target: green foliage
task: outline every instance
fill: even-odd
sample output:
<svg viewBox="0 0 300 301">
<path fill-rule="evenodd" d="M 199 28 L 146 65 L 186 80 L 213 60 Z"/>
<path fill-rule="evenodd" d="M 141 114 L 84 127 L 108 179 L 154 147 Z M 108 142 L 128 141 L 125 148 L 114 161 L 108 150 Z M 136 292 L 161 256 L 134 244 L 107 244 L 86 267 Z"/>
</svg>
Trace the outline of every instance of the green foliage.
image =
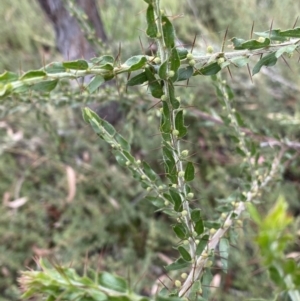
<svg viewBox="0 0 300 301">
<path fill-rule="evenodd" d="M 170 16 L 162 10 L 158 1 L 148 0 L 146 14 L 147 27 L 146 34 L 158 44 L 158 53 L 154 55 L 134 55 L 123 63 L 108 55 L 97 57 L 90 61 L 82 60 L 58 63 L 51 63 L 40 69 L 28 71 L 22 75 L 6 71 L 0 77 L 0 95 L 5 106 L 12 99 L 19 105 L 31 93 L 38 98 L 36 92 L 44 93 L 46 99 L 52 101 L 50 92 L 59 93 L 65 79 L 75 79 L 92 75 L 90 83 L 82 87 L 82 95 L 76 100 L 69 100 L 74 96 L 63 93 L 64 99 L 75 106 L 83 103 L 84 98 L 90 100 L 103 82 L 116 78 L 123 73 L 135 73 L 127 82 L 128 87 L 143 85 L 147 87 L 151 95 L 141 99 L 147 104 L 155 98 L 158 108 L 156 113 L 160 118 L 153 127 L 147 128 L 144 108 L 130 111 L 131 117 L 126 126 L 130 127 L 130 121 L 137 122 L 139 113 L 143 113 L 142 122 L 144 131 L 153 134 L 159 131 L 161 141 L 157 143 L 162 155 L 161 164 L 157 164 L 147 152 L 147 164 L 136 149 L 137 132 L 125 129 L 124 133 L 88 107 L 82 109 L 83 119 L 90 127 L 85 127 L 85 135 L 90 135 L 90 128 L 101 138 L 101 156 L 95 138 L 92 142 L 92 154 L 99 157 L 99 161 L 106 161 L 111 153 L 114 157 L 113 162 L 100 163 L 101 170 L 107 170 L 100 179 L 99 195 L 104 195 L 110 200 L 120 193 L 122 213 L 112 214 L 112 222 L 107 219 L 99 220 L 99 216 L 105 216 L 108 212 L 101 212 L 97 204 L 89 200 L 75 208 L 64 204 L 62 211 L 68 212 L 60 223 L 70 224 L 70 236 L 66 226 L 52 225 L 51 242 L 70 253 L 64 258 L 70 258 L 78 232 L 84 232 L 86 241 L 93 244 L 96 250 L 113 245 L 113 235 L 121 235 L 120 241 L 127 239 L 129 228 L 138 238 L 134 242 L 147 245 L 140 252 L 145 255 L 145 269 L 149 269 L 155 247 L 151 246 L 155 241 L 161 246 L 174 244 L 176 250 L 169 257 L 180 256 L 165 267 L 175 280 L 170 283 L 171 291 L 162 290 L 155 299 L 178 301 L 182 296 L 195 300 L 209 300 L 211 292 L 210 285 L 219 259 L 224 274 L 230 270 L 231 243 L 236 243 L 236 229 L 245 217 L 246 204 L 255 204 L 249 210 L 253 218 L 259 225 L 258 243 L 271 278 L 284 298 L 286 292 L 293 301 L 298 297 L 298 267 L 294 260 L 281 261 L 286 243 L 293 239 L 289 236 L 275 236 L 287 226 L 286 205 L 282 201 L 264 220 L 255 212 L 256 204 L 261 198 L 261 194 L 276 178 L 281 169 L 290 144 L 284 141 L 276 140 L 280 149 L 263 150 L 254 139 L 257 132 L 246 129 L 251 119 L 237 112 L 235 107 L 239 105 L 233 91 L 220 72 L 230 67 L 245 67 L 253 57 L 256 63 L 251 74 L 257 74 L 263 66 L 274 66 L 284 54 L 291 55 L 299 49 L 298 28 L 282 31 L 278 30 L 266 32 L 256 40 L 232 39 L 234 51 L 203 54 L 193 54 L 182 47 L 177 48 L 175 32 Z M 96 300 L 123 300 L 148 299 L 132 292 L 125 280 L 110 273 L 117 265 L 114 255 L 106 265 L 107 272 L 94 272 L 95 277 L 81 276 L 73 269 L 55 265 L 48 267 L 41 261 L 42 272 L 29 271 L 22 274 L 20 281 L 25 292 L 24 298 L 40 294 L 50 300 L 60 299 L 67 300 L 79 299 Z M 189 101 L 192 97 L 185 93 L 181 93 L 177 83 L 184 80 L 195 82 L 206 80 L 204 76 L 211 76 L 223 113 L 214 112 L 217 105 L 213 104 L 210 118 L 223 126 L 221 138 L 227 140 L 221 144 L 234 151 L 235 168 L 232 179 L 222 175 L 223 170 L 217 162 L 216 170 L 201 162 L 201 156 L 194 156 L 202 152 L 185 142 L 200 139 L 190 130 L 195 124 L 203 130 L 203 135 L 220 135 L 211 129 L 211 125 L 203 125 L 191 119 L 192 112 Z M 169 237 L 167 228 L 153 230 L 149 218 L 152 203 L 171 225 L 176 238 Z M 143 198 L 144 214 L 128 202 L 122 191 L 133 185 L 131 181 L 139 182 L 140 186 L 130 193 L 132 198 L 140 193 L 139 200 Z M 98 180 L 95 187 L 86 181 L 82 198 L 92 195 Z M 124 168 L 120 171 L 109 172 L 115 161 Z M 188 273 L 182 282 L 176 279 L 178 270 Z M 127 263 L 135 270 L 135 253 Z M 71 222 L 74 210 L 83 218 Z M 211 193 L 202 188 L 211 181 Z M 57 123 L 62 122 L 62 117 L 55 113 L 54 117 Z M 57 145 L 54 154 L 64 143 L 56 140 Z M 88 231 L 88 219 L 92 219 L 94 224 Z M 131 99 L 130 106 L 143 106 Z M 209 112 L 211 103 L 204 103 L 204 108 Z M 283 222 L 272 228 L 274 219 Z M 86 248 L 81 249 L 75 256 L 82 256 Z M 56 185 L 62 180 L 58 177 L 50 186 Z M 42 101 L 32 104 L 37 107 L 44 106 Z M 63 237 L 73 240 L 63 245 Z M 149 120 L 154 120 L 156 114 L 149 113 Z M 209 202 L 214 203 L 214 209 L 210 210 Z M 41 227 L 42 236 L 48 227 Z M 274 255 L 269 251 L 276 245 Z M 203 174 L 205 185 L 199 180 Z M 131 97 L 122 95 L 123 101 Z M 280 265 L 273 264 L 280 258 Z M 37 241 L 39 237 L 33 237 L 31 241 Z M 61 233 L 54 228 L 62 227 Z M 129 171 L 133 178 L 127 179 Z M 91 167 L 98 168 L 93 161 Z M 147 141 L 152 148 L 152 141 Z M 264 163 L 258 162 L 263 157 Z"/>
<path fill-rule="evenodd" d="M 299 279 L 300 275 L 300 265 L 293 259 L 286 258 L 285 252 L 289 245 L 292 244 L 294 239 L 292 235 L 287 233 L 287 228 L 293 221 L 293 217 L 287 213 L 288 204 L 286 202 L 283 196 L 280 196 L 273 207 L 264 218 L 261 217 L 253 205 L 249 203 L 249 211 L 252 218 L 256 223 L 258 228 L 258 232 L 256 240 L 259 246 L 264 263 L 267 268 L 271 279 L 275 284 L 278 291 L 278 295 L 285 297 L 287 294 L 291 300 L 295 301 L 300 299 L 299 289 L 300 285 Z"/>
<path fill-rule="evenodd" d="M 124 279 L 106 272 L 97 273 L 92 272 L 92 278 L 87 276 L 80 277 L 73 268 L 64 267 L 56 265 L 51 266 L 45 262 L 41 261 L 38 263 L 42 271 L 32 272 L 23 272 L 20 280 L 20 284 L 26 291 L 23 296 L 23 298 L 29 298 L 36 295 L 36 291 L 43 295 L 47 294 L 47 300 L 54 300 L 58 299 L 67 300 L 72 300 L 73 298 L 77 298 L 81 300 L 93 300 L 97 301 L 102 300 L 150 300 L 144 297 L 135 295 L 129 291 L 127 284 Z M 32 289 L 27 290 L 27 286 Z"/>
<path fill-rule="evenodd" d="M 52 60 L 55 55 L 55 50 L 54 33 L 50 23 L 44 22 L 44 16 L 37 2 L 32 2 L 34 3 L 4 0 L 1 2 L 0 17 L 1 21 L 0 32 L 0 49 L 1 53 L 6 55 L 1 55 L 0 70 L 27 70 L 31 68 L 38 68 L 41 64 L 43 54 L 52 55 Z M 33 53 L 36 55 L 31 55 Z"/>
</svg>

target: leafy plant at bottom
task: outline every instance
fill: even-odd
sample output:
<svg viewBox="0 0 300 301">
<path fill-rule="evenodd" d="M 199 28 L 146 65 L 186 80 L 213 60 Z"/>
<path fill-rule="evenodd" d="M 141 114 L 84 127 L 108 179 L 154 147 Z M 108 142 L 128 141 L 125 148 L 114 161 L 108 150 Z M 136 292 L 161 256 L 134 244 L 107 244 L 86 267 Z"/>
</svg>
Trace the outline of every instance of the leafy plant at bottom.
<svg viewBox="0 0 300 301">
<path fill-rule="evenodd" d="M 293 217 L 287 213 L 288 205 L 283 196 L 280 196 L 277 201 L 265 217 L 261 217 L 256 208 L 252 204 L 248 204 L 248 210 L 251 217 L 258 227 L 258 232 L 256 240 L 261 252 L 260 253 L 264 264 L 267 268 L 271 279 L 277 287 L 277 296 L 285 299 L 288 295 L 291 301 L 300 301 L 300 262 L 293 258 L 287 258 L 285 252 L 288 246 L 294 242 L 294 236 L 288 232 L 288 228 L 293 222 Z"/>
</svg>

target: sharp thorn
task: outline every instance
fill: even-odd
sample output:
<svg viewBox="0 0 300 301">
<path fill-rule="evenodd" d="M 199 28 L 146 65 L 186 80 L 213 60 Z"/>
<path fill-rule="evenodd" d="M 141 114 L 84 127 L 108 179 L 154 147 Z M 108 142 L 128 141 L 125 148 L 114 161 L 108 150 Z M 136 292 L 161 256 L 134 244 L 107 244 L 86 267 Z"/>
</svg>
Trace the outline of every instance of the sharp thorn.
<svg viewBox="0 0 300 301">
<path fill-rule="evenodd" d="M 252 39 L 254 27 L 254 21 L 253 21 L 251 29 L 250 38 L 251 39 Z"/>
<path fill-rule="evenodd" d="M 227 26 L 223 40 L 222 45 L 221 52 L 224 52 L 226 38 L 228 33 L 229 26 Z"/>
<path fill-rule="evenodd" d="M 249 64 L 247 64 L 247 66 L 248 72 L 252 83 L 253 85 L 253 81 L 252 74 L 251 73 Z"/>
<path fill-rule="evenodd" d="M 294 29 L 297 23 L 299 17 L 298 15 L 293 26 L 293 30 Z"/>
</svg>

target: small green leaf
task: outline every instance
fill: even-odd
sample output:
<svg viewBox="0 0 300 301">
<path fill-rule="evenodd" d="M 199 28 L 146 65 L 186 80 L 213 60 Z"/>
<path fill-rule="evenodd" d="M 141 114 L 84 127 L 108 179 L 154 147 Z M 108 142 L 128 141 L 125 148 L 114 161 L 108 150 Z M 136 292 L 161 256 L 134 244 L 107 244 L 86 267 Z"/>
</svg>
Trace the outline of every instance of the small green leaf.
<svg viewBox="0 0 300 301">
<path fill-rule="evenodd" d="M 270 39 L 265 37 L 263 41 L 255 40 L 249 40 L 243 43 L 242 46 L 243 48 L 241 49 L 247 49 L 252 50 L 264 48 L 269 46 L 270 44 Z"/>
<path fill-rule="evenodd" d="M 257 62 L 252 71 L 252 75 L 253 75 L 257 74 L 260 70 L 262 66 L 274 66 L 276 64 L 277 60 L 276 56 L 276 52 L 274 52 L 266 55 L 261 59 Z"/>
<path fill-rule="evenodd" d="M 195 169 L 193 164 L 192 162 L 188 162 L 185 170 L 185 176 L 184 174 L 185 181 L 192 181 L 194 178 L 195 173 Z"/>
<path fill-rule="evenodd" d="M 160 66 L 158 72 L 158 74 L 161 79 L 166 79 L 167 77 L 167 70 L 168 66 L 168 62 L 167 60 L 163 62 Z"/>
<path fill-rule="evenodd" d="M 147 81 L 148 81 L 148 79 L 145 72 L 141 72 L 143 73 L 140 73 L 133 77 L 127 82 L 127 86 L 131 86 L 140 85 Z"/>
<path fill-rule="evenodd" d="M 182 224 L 176 224 L 173 228 L 174 233 L 175 231 L 176 236 L 182 240 L 184 240 L 187 236 L 187 231 L 184 225 Z"/>
<path fill-rule="evenodd" d="M 199 209 L 193 209 L 191 212 L 191 218 L 194 223 L 195 223 L 202 219 L 201 216 L 201 210 Z"/>
<path fill-rule="evenodd" d="M 290 45 L 282 47 L 280 49 L 276 51 L 276 55 L 275 53 L 276 58 L 278 58 L 285 53 L 289 54 L 292 53 L 293 53 L 298 46 L 299 45 Z"/>
<path fill-rule="evenodd" d="M 194 68 L 190 66 L 186 66 L 186 67 L 179 68 L 178 70 L 178 74 L 177 81 L 182 81 L 187 80 L 193 76 Z"/>
<path fill-rule="evenodd" d="M 119 143 L 122 149 L 128 152 L 130 152 L 131 147 L 130 146 L 130 145 L 124 137 L 119 134 L 116 134 L 115 136 L 115 140 Z"/>
<path fill-rule="evenodd" d="M 97 289 L 90 288 L 87 290 L 87 294 L 93 299 L 88 301 L 92 301 L 93 300 L 101 301 L 105 301 L 107 300 L 107 296 L 104 293 Z M 70 300 L 74 300 L 75 299 L 79 300 L 84 301 L 85 299 L 81 297 L 81 298 L 76 297 L 74 298 L 70 298 Z M 87 301 L 89 300 L 85 300 Z M 121 301 L 120 299 L 119 301 Z"/>
<path fill-rule="evenodd" d="M 249 212 L 250 216 L 254 221 L 256 223 L 259 225 L 261 224 L 262 220 L 261 216 L 260 215 L 255 206 L 251 203 L 247 202 L 246 204 L 248 212 Z"/>
<path fill-rule="evenodd" d="M 146 16 L 147 22 L 148 28 L 147 26 L 146 34 L 151 38 L 156 38 L 158 32 L 155 20 L 154 8 L 150 1 L 146 1 L 149 5 L 147 9 Z"/>
<path fill-rule="evenodd" d="M 170 101 L 172 105 L 172 106 L 174 109 L 178 109 L 180 105 L 180 102 L 176 99 L 175 95 L 175 91 L 174 86 L 172 82 L 168 81 L 168 89 Z"/>
<path fill-rule="evenodd" d="M 98 120 L 100 120 L 102 125 L 109 135 L 113 137 L 115 135 L 116 131 L 114 127 L 108 122 L 103 119 L 101 119 L 94 111 L 94 113 L 98 118 Z"/>
<path fill-rule="evenodd" d="M 24 74 L 23 75 L 20 79 L 21 80 L 36 78 L 45 77 L 47 76 L 46 72 L 45 72 L 41 70 L 32 70 L 34 71 L 29 71 Z"/>
<path fill-rule="evenodd" d="M 240 50 L 247 49 L 252 50 L 264 48 L 270 45 L 270 39 L 268 38 L 263 38 L 262 41 L 251 39 L 253 40 L 248 40 L 246 41 L 241 39 L 233 38 L 231 39 L 232 43 L 233 41 L 234 49 L 236 50 Z"/>
<path fill-rule="evenodd" d="M 102 74 L 102 75 L 106 82 L 107 81 L 108 81 L 114 78 L 116 76 L 112 73 L 107 73 L 109 74 Z"/>
<path fill-rule="evenodd" d="M 170 189 L 169 192 L 171 196 L 171 197 L 173 200 L 174 205 L 174 209 L 177 213 L 178 212 L 182 211 L 182 199 L 181 197 L 175 189 Z"/>
<path fill-rule="evenodd" d="M 170 183 L 176 184 L 178 183 L 177 176 L 178 175 L 171 170 L 168 174 L 167 172 L 167 178 L 172 182 Z"/>
<path fill-rule="evenodd" d="M 191 261 L 191 257 L 189 253 L 183 246 L 179 246 L 178 249 L 179 252 L 182 258 L 186 261 Z"/>
<path fill-rule="evenodd" d="M 280 35 L 285 37 L 292 38 L 300 38 L 300 27 L 295 27 L 297 28 L 290 29 L 283 31 L 281 31 Z"/>
<path fill-rule="evenodd" d="M 181 110 L 176 114 L 175 119 L 175 127 L 179 132 L 178 138 L 182 138 L 183 137 L 187 134 L 187 130 L 185 125 L 184 124 L 183 110 Z"/>
<path fill-rule="evenodd" d="M 204 232 L 204 228 L 203 221 L 201 218 L 200 220 L 196 222 L 194 228 L 197 234 L 200 235 Z"/>
<path fill-rule="evenodd" d="M 5 71 L 4 73 L 0 74 L 0 82 L 1 84 L 5 84 L 15 81 L 17 81 L 19 77 L 16 73 L 8 72 L 10 71 Z"/>
<path fill-rule="evenodd" d="M 10 84 L 6 84 L 4 87 L 6 88 L 6 92 L 23 93 L 30 91 L 31 86 L 34 86 L 31 84 L 32 85 L 28 85 L 28 83 L 24 82 L 26 83 L 24 83 L 20 85 L 19 84 L 17 88 L 11 89 L 14 87 Z"/>
<path fill-rule="evenodd" d="M 176 261 L 171 264 L 167 266 L 165 266 L 165 268 L 167 272 L 175 270 L 179 270 L 187 267 L 191 264 L 190 263 L 186 261 L 182 258 L 180 256 L 180 258 L 176 260 Z"/>
<path fill-rule="evenodd" d="M 98 284 L 104 287 L 115 291 L 124 293 L 127 292 L 127 286 L 126 281 L 122 278 L 111 274 L 106 272 L 103 272 L 98 275 Z"/>
<path fill-rule="evenodd" d="M 239 147 L 234 148 L 236 149 L 236 153 L 243 157 L 246 157 L 246 153 Z"/>
<path fill-rule="evenodd" d="M 87 61 L 80 59 L 79 60 L 64 62 L 62 63 L 64 67 L 68 69 L 81 70 L 87 70 L 89 66 Z"/>
<path fill-rule="evenodd" d="M 172 153 L 172 150 L 168 147 L 171 147 L 166 145 L 163 148 L 163 152 L 164 160 L 167 160 L 171 162 L 173 168 L 174 166 L 175 168 L 175 160 Z"/>
<path fill-rule="evenodd" d="M 137 55 L 135 56 L 134 56 L 125 61 L 124 65 L 123 63 L 122 66 L 124 68 L 129 68 L 125 70 L 127 71 L 135 71 L 140 69 L 143 68 L 147 61 L 147 58 L 143 55 Z"/>
<path fill-rule="evenodd" d="M 211 287 L 210 289 L 211 282 L 213 278 L 213 276 L 210 270 L 211 269 L 206 269 L 203 274 L 202 279 L 202 297 L 206 300 L 208 300 L 211 292 Z"/>
<path fill-rule="evenodd" d="M 219 64 L 221 68 L 222 69 L 223 69 L 230 65 L 230 61 L 227 60 L 223 62 L 224 63 Z"/>
<path fill-rule="evenodd" d="M 45 66 L 42 70 L 43 70 L 48 73 L 52 74 L 54 73 L 58 73 L 65 72 L 66 70 L 66 69 L 63 65 L 63 63 L 59 62 L 53 62 Z"/>
<path fill-rule="evenodd" d="M 204 221 L 204 226 L 209 229 L 213 228 L 215 229 L 219 229 L 221 226 L 219 222 L 211 221 L 208 220 Z"/>
<path fill-rule="evenodd" d="M 111 71 L 113 70 L 114 62 L 114 58 L 112 56 L 108 55 L 103 55 L 105 56 L 96 57 L 91 59 L 91 63 L 92 62 L 94 66 L 92 67 L 101 67 L 99 68 L 107 70 Z"/>
<path fill-rule="evenodd" d="M 164 205 L 164 200 L 162 198 L 150 196 L 148 196 L 144 199 L 150 201 L 155 207 L 162 208 L 166 205 Z"/>
<path fill-rule="evenodd" d="M 108 55 L 102 55 L 104 56 L 96 57 L 92 58 L 91 61 L 92 63 L 96 65 L 100 65 L 101 67 L 101 65 L 112 64 L 114 63 L 114 58 L 112 56 Z"/>
<path fill-rule="evenodd" d="M 87 88 L 90 94 L 91 93 L 92 93 L 98 89 L 102 83 L 104 83 L 105 80 L 104 79 L 101 75 L 96 75 L 90 82 L 87 87 Z"/>
<path fill-rule="evenodd" d="M 180 66 L 180 60 L 178 51 L 177 51 L 176 47 L 174 47 L 171 52 L 170 63 L 170 69 L 174 71 L 174 72 L 178 72 L 177 71 Z"/>
<path fill-rule="evenodd" d="M 243 57 L 237 57 L 230 59 L 230 62 L 236 66 L 238 67 L 242 67 L 248 64 L 250 59 L 247 57 L 241 56 Z"/>
<path fill-rule="evenodd" d="M 100 118 L 97 113 L 88 108 L 84 108 L 83 112 L 83 116 L 85 121 L 90 123 L 92 126 L 95 132 L 99 134 L 102 138 L 103 139 L 108 140 L 106 141 L 110 143 L 113 141 L 111 141 L 116 133 L 116 132 L 113 126 L 108 122 Z M 104 130 L 109 137 L 102 137 L 103 133 L 102 134 L 103 130 Z M 99 127 L 103 127 L 103 129 L 102 129 Z"/>
<path fill-rule="evenodd" d="M 251 156 L 255 156 L 257 152 L 257 142 L 256 144 L 253 140 L 251 143 Z"/>
<path fill-rule="evenodd" d="M 267 38 L 270 38 L 271 40 L 280 41 L 282 42 L 287 40 L 290 38 L 300 38 L 300 27 L 296 27 L 298 28 L 288 29 L 289 30 L 282 31 L 279 29 L 274 29 L 270 31 L 260 32 L 255 32 L 256 35 Z"/>
<path fill-rule="evenodd" d="M 244 49 L 240 47 L 243 47 L 241 46 L 245 41 L 244 39 L 233 37 L 231 40 L 232 44 L 233 42 L 234 49 L 238 50 L 239 49 Z"/>
<path fill-rule="evenodd" d="M 171 131 L 171 125 L 170 112 L 169 107 L 166 101 L 163 101 L 163 108 L 161 124 L 161 131 L 164 133 L 170 133 Z"/>
<path fill-rule="evenodd" d="M 165 16 L 162 16 L 162 20 L 163 34 L 166 47 L 169 48 L 169 49 L 174 47 L 175 45 L 175 31 L 172 24 L 169 19 Z"/>
<path fill-rule="evenodd" d="M 230 86 L 226 84 L 225 87 L 229 100 L 232 100 L 234 97 L 234 93 Z"/>
<path fill-rule="evenodd" d="M 237 230 L 236 232 L 234 229 L 230 229 L 229 232 L 229 239 L 231 244 L 233 244 L 233 245 L 238 243 L 239 241 Z"/>
<path fill-rule="evenodd" d="M 83 118 L 86 123 L 89 123 L 89 121 L 92 117 L 90 110 L 91 111 L 88 107 L 86 107 L 82 109 L 82 114 Z"/>
<path fill-rule="evenodd" d="M 270 31 L 260 32 L 254 32 L 254 34 L 260 37 L 268 38 L 274 41 L 279 41 L 283 42 L 287 40 L 289 38 L 282 36 L 281 35 L 281 30 L 279 29 L 274 29 Z"/>
<path fill-rule="evenodd" d="M 123 149 L 123 153 L 127 160 L 128 161 L 133 164 L 134 162 L 135 164 L 135 158 L 128 152 L 124 150 Z"/>
<path fill-rule="evenodd" d="M 44 81 L 37 83 L 30 87 L 33 89 L 33 90 L 41 92 L 49 92 L 53 90 L 56 86 L 58 82 L 58 80 L 50 80 L 48 81 Z"/>
<path fill-rule="evenodd" d="M 229 242 L 227 238 L 221 238 L 219 245 L 219 250 L 222 266 L 223 271 L 226 273 L 228 268 L 228 264 L 229 246 Z"/>
<path fill-rule="evenodd" d="M 113 150 L 112 151 L 112 152 L 114 155 L 117 161 L 121 166 L 125 167 L 127 166 L 126 164 L 128 160 L 127 159 L 121 151 Z"/>
<path fill-rule="evenodd" d="M 289 274 L 294 274 L 298 272 L 296 271 L 300 272 L 298 269 L 297 263 L 293 259 L 289 258 L 291 259 L 287 259 L 284 263 L 284 265 L 283 263 L 284 273 Z"/>
<path fill-rule="evenodd" d="M 278 286 L 284 286 L 284 280 L 282 276 L 282 272 L 280 267 L 276 267 L 273 265 L 268 268 L 270 269 L 268 269 L 271 280 Z"/>
<path fill-rule="evenodd" d="M 287 213 L 288 205 L 283 195 L 280 195 L 277 200 L 275 204 L 264 219 L 262 224 L 261 226 L 262 230 L 267 231 L 271 231 L 269 230 L 273 229 L 277 232 L 281 231 L 289 225 L 293 221 L 293 217 Z"/>
<path fill-rule="evenodd" d="M 188 52 L 188 50 L 184 48 L 177 48 L 177 52 L 179 56 L 180 61 L 181 60 L 186 59 Z"/>
<path fill-rule="evenodd" d="M 160 98 L 164 93 L 161 85 L 155 77 L 150 68 L 145 68 L 145 71 L 148 81 L 149 88 L 151 93 L 153 97 L 158 98 Z"/>
<path fill-rule="evenodd" d="M 283 31 L 281 31 L 280 35 L 285 37 L 292 38 L 300 38 L 300 27 L 297 27 L 295 28 Z"/>
<path fill-rule="evenodd" d="M 192 284 L 191 290 L 189 295 L 189 299 L 192 300 L 199 300 L 198 297 L 199 291 L 201 288 L 201 284 L 200 280 L 196 280 L 198 281 L 194 281 L 193 286 Z"/>
<path fill-rule="evenodd" d="M 11 84 L 8 83 L 8 84 L 2 86 L 1 84 L 0 87 L 0 98 L 4 98 L 5 97 L 11 93 L 13 89 Z"/>
<path fill-rule="evenodd" d="M 201 255 L 201 254 L 207 246 L 207 245 L 209 241 L 209 234 L 208 236 L 207 234 L 203 236 L 200 241 L 198 245 L 197 246 L 196 251 L 196 255 Z"/>
<path fill-rule="evenodd" d="M 163 152 L 164 164 L 167 176 L 171 181 L 173 183 L 177 183 L 177 173 L 176 168 L 175 161 L 173 157 L 172 152 L 169 148 L 170 146 L 165 145 L 163 148 Z"/>
<path fill-rule="evenodd" d="M 174 204 L 174 202 L 170 195 L 171 194 L 165 193 L 163 195 L 165 199 L 166 199 L 172 204 Z"/>
<path fill-rule="evenodd" d="M 220 65 L 216 62 L 214 62 L 212 63 L 207 65 L 197 70 L 194 74 L 195 75 L 202 75 L 209 76 L 217 74 L 221 69 Z"/>
<path fill-rule="evenodd" d="M 239 143 L 240 141 L 240 140 L 237 136 L 233 135 L 229 135 L 229 136 L 234 143 Z"/>
<path fill-rule="evenodd" d="M 149 178 L 151 181 L 155 181 L 158 177 L 158 176 L 149 165 L 145 162 L 143 162 L 143 169 L 145 173 Z"/>
<path fill-rule="evenodd" d="M 245 125 L 245 124 L 241 116 L 237 111 L 235 114 L 234 113 L 237 122 L 240 127 L 244 127 Z"/>
</svg>

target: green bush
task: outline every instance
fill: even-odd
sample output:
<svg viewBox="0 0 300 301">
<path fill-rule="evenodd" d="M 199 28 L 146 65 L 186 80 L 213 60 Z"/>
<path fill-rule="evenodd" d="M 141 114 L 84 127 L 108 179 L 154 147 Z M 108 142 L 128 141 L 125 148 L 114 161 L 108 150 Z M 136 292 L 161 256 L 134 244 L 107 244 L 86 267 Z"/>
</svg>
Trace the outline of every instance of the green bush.
<svg viewBox="0 0 300 301">
<path fill-rule="evenodd" d="M 61 262 L 75 259 L 74 268 L 59 266 L 52 258 L 52 267 L 38 260 L 41 271 L 23 272 L 20 281 L 25 297 L 41 294 L 49 300 L 98 299 L 144 299 L 150 298 L 175 299 L 185 296 L 190 299 L 207 300 L 211 292 L 211 280 L 216 281 L 222 269 L 223 278 L 235 282 L 226 299 L 238 292 L 245 298 L 249 297 L 247 279 L 256 287 L 251 297 L 299 299 L 298 266 L 295 261 L 286 263 L 281 252 L 279 265 L 263 260 L 278 290 L 263 276 L 252 279 L 250 268 L 233 259 L 227 261 L 230 254 L 238 257 L 242 251 L 232 250 L 231 246 L 243 242 L 243 235 L 239 229 L 249 222 L 244 205 L 250 203 L 256 206 L 267 196 L 273 198 L 283 186 L 272 184 L 273 193 L 264 193 L 271 183 L 279 180 L 284 167 L 294 163 L 299 145 L 282 138 L 296 136 L 296 131 L 287 125 L 281 125 L 273 111 L 270 121 L 264 120 L 262 128 L 250 128 L 258 116 L 256 111 L 247 111 L 246 107 L 251 105 L 267 111 L 267 104 L 255 104 L 255 97 L 251 95 L 251 104 L 238 97 L 240 82 L 232 90 L 222 71 L 253 65 L 252 72 L 253 76 L 266 66 L 274 66 L 282 55 L 291 55 L 298 50 L 299 28 L 267 31 L 258 34 L 257 39 L 244 40 L 235 38 L 231 40 L 234 52 L 215 52 L 209 46 L 204 53 L 193 54 L 186 48 L 176 45 L 175 31 L 168 15 L 161 11 L 158 1 L 147 0 L 147 36 L 156 41 L 158 48 L 157 56 L 136 55 L 121 63 L 108 54 L 88 61 L 82 60 L 49 64 L 41 69 L 29 71 L 20 76 L 6 71 L 0 77 L 5 119 L 3 130 L 11 140 L 4 143 L 3 162 L 11 161 L 9 174 L 5 169 L 7 165 L 3 163 L 3 191 L 17 178 L 14 198 L 20 202 L 6 202 L 0 231 L 5 235 L 1 263 L 5 269 L 9 251 L 13 253 L 13 261 L 9 263 L 9 269 L 16 271 L 20 264 L 35 266 L 32 260 L 22 261 L 34 252 L 38 256 L 50 256 Z M 115 128 L 86 106 L 82 110 L 84 121 L 90 126 L 78 121 L 78 107 L 87 105 L 95 101 L 95 93 L 100 100 L 119 98 L 127 114 L 124 121 Z M 17 150 L 10 147 L 20 140 L 11 134 L 9 125 L 16 111 L 26 112 L 28 119 L 19 121 L 18 127 L 24 129 L 23 137 Z M 81 94 L 68 90 L 65 79 L 82 77 L 90 74 L 95 75 L 89 84 L 81 89 Z M 115 78 L 120 79 L 122 72 L 131 76 L 126 82 L 128 95 L 122 87 L 117 93 L 112 88 L 98 91 L 102 83 Z M 161 286 L 152 295 L 149 280 L 161 277 L 165 263 L 171 281 L 164 279 L 165 289 Z M 180 86 L 198 85 L 199 78 L 206 84 L 211 81 L 216 91 L 217 99 L 210 89 L 191 91 Z M 19 205 L 23 195 L 34 202 L 31 206 Z M 255 252 L 254 246 L 245 242 L 244 247 L 249 256 Z M 262 258 L 269 256 L 266 251 L 269 247 L 260 244 Z M 77 193 L 74 199 L 74 171 L 77 175 Z M 240 276 L 225 274 L 235 269 L 239 270 Z M 127 267 L 133 281 L 125 281 Z M 283 120 L 288 120 L 287 115 L 277 106 Z M 79 276 L 80 267 L 86 266 L 84 276 Z M 156 220 L 148 216 L 157 208 Z M 3 284 L 3 290 L 9 286 L 12 278 Z M 97 135 L 103 140 L 99 148 Z M 37 127 L 33 120 L 38 120 L 41 127 Z M 98 134 L 91 137 L 91 128 Z M 104 259 L 99 265 L 99 253 Z M 145 86 L 140 89 L 131 88 L 139 85 Z M 226 283 L 218 284 L 226 290 Z M 167 253 L 167 259 L 158 252 Z M 114 276 L 115 271 L 124 278 Z M 6 297 L 14 293 L 5 291 Z M 75 108 L 71 112 L 65 106 Z M 147 275 L 140 283 L 142 274 Z M 284 226 L 277 231 L 286 231 Z M 285 204 L 281 213 L 285 214 Z M 136 187 L 135 182 L 142 184 Z"/>
</svg>

